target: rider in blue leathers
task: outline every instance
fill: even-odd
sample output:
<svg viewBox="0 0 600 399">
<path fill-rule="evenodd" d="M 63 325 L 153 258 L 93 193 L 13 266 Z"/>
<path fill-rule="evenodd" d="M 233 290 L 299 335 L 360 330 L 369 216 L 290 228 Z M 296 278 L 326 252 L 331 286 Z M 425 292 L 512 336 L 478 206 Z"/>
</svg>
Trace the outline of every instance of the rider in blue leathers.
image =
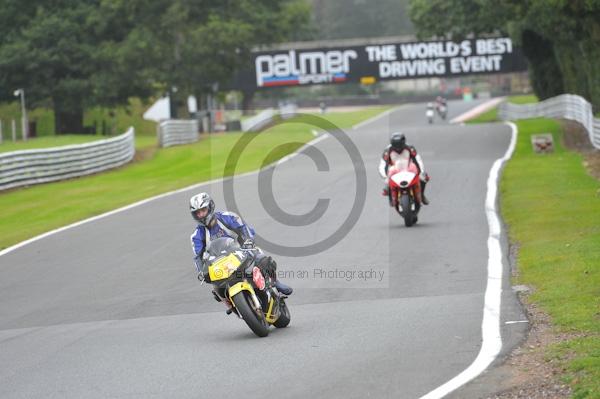
<svg viewBox="0 0 600 399">
<path fill-rule="evenodd" d="M 204 252 L 209 241 L 222 237 L 229 237 L 235 239 L 244 248 L 254 248 L 254 230 L 249 226 L 236 214 L 232 212 L 215 212 L 215 204 L 211 197 L 206 193 L 201 193 L 190 198 L 190 211 L 193 218 L 198 224 L 191 236 L 192 248 L 194 252 L 194 260 L 197 271 L 200 276 L 202 269 Z M 276 278 L 276 263 L 270 258 L 261 253 L 256 262 L 266 264 L 271 271 L 272 269 L 275 279 L 275 286 L 279 292 L 285 295 L 289 295 L 293 292 L 292 288 L 284 284 Z M 213 293 L 218 301 L 223 301 L 214 293 Z"/>
</svg>

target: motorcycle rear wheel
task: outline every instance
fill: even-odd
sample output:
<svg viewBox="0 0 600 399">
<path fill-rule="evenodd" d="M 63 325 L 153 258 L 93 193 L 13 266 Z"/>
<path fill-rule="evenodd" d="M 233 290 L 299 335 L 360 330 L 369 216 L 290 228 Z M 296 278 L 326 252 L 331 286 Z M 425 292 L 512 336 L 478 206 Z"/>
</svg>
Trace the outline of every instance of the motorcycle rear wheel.
<svg viewBox="0 0 600 399">
<path fill-rule="evenodd" d="M 249 296 L 250 294 L 245 291 L 243 291 L 232 298 L 236 308 L 250 329 L 259 337 L 266 337 L 269 332 L 269 327 L 261 308 L 255 312 L 252 300 Z M 260 315 L 257 313 L 260 312 Z"/>
<path fill-rule="evenodd" d="M 280 315 L 279 318 L 272 324 L 277 328 L 285 328 L 290 323 L 291 319 L 291 315 L 289 309 L 286 304 L 284 299 L 280 299 L 279 307 L 280 311 Z"/>
</svg>

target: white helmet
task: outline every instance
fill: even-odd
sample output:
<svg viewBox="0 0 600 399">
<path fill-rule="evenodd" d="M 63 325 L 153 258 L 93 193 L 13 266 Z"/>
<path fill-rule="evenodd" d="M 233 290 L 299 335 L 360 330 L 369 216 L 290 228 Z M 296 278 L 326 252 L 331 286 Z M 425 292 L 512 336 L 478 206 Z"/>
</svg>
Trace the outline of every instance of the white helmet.
<svg viewBox="0 0 600 399">
<path fill-rule="evenodd" d="M 207 227 L 214 217 L 215 206 L 214 202 L 208 193 L 204 192 L 193 196 L 190 200 L 190 211 L 192 216 L 198 223 L 203 225 Z M 203 218 L 198 218 L 196 214 L 197 211 L 204 208 L 208 208 L 208 213 Z"/>
</svg>

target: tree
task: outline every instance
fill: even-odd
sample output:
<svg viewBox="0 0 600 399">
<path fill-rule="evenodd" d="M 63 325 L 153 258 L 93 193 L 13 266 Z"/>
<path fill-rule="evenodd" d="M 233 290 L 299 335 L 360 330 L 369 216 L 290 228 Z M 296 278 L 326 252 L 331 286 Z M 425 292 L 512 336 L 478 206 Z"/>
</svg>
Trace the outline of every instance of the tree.
<svg viewBox="0 0 600 399">
<path fill-rule="evenodd" d="M 113 3 L 113 13 L 129 16 L 135 23 L 125 40 L 124 47 L 132 54 L 140 51 L 138 37 L 151 43 L 151 49 L 143 48 L 152 52 L 151 74 L 166 92 L 175 86 L 181 102 L 183 95 L 211 92 L 217 87 L 227 86 L 236 70 L 249 66 L 251 51 L 255 47 L 292 39 L 306 31 L 310 14 L 308 4 L 301 0 L 155 0 L 149 9 L 146 0 L 123 0 Z"/>
<path fill-rule="evenodd" d="M 315 38 L 321 40 L 392 36 L 412 34 L 414 30 L 408 13 L 407 0 L 379 0 L 375 1 L 361 0 L 312 0 L 313 16 L 313 22 L 316 28 Z"/>
<path fill-rule="evenodd" d="M 131 96 L 146 97 L 166 88 L 177 87 L 182 94 L 203 92 L 230 79 L 234 70 L 249 60 L 250 50 L 257 45 L 271 43 L 293 37 L 296 31 L 303 31 L 309 17 L 309 5 L 302 0 L 120 0 L 32 0 L 24 3 L 17 0 L 5 0 L 0 12 L 0 87 L 5 88 L 0 95 L 0 101 L 12 99 L 7 93 L 18 87 L 25 88 L 30 106 L 48 103 L 54 108 L 57 133 L 82 131 L 83 111 L 90 106 L 113 106 L 126 103 Z"/>
<path fill-rule="evenodd" d="M 542 99 L 566 92 L 582 95 L 592 102 L 596 108 L 600 108 L 600 50 L 597 45 L 600 41 L 600 0 L 410 0 L 411 16 L 420 36 L 433 36 L 454 38 L 460 38 L 470 34 L 495 33 L 510 34 L 514 41 L 522 46 L 524 53 L 530 64 L 530 72 L 535 93 Z"/>
<path fill-rule="evenodd" d="M 83 110 L 87 107 L 95 105 L 109 105 L 126 102 L 129 96 L 148 93 L 137 79 L 125 79 L 118 74 L 124 70 L 118 66 L 111 53 L 104 44 L 103 31 L 97 27 L 99 8 L 99 0 L 60 0 L 49 2 L 39 0 L 27 2 L 30 13 L 22 18 L 22 9 L 9 7 L 0 9 L 0 20 L 8 21 L 7 29 L 12 32 L 0 42 L 0 86 L 4 88 L 21 87 L 25 88 L 30 106 L 50 103 L 54 110 L 56 133 L 81 132 L 83 123 Z M 2 94 L 3 99 L 7 99 L 6 89 Z"/>
</svg>

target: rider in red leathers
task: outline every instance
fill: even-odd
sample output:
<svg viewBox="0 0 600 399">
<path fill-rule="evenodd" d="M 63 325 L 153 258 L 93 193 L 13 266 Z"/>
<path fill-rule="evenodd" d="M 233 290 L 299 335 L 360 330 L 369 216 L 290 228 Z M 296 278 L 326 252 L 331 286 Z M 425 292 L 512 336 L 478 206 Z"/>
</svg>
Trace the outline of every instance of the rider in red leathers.
<svg viewBox="0 0 600 399">
<path fill-rule="evenodd" d="M 429 201 L 425 196 L 425 189 L 426 185 L 429 180 L 429 176 L 425 171 L 423 162 L 420 155 L 416 151 L 415 147 L 407 145 L 405 135 L 399 132 L 397 132 L 392 134 L 389 145 L 385 149 L 382 155 L 379 167 L 379 173 L 385 180 L 385 184 L 382 195 L 389 197 L 389 187 L 387 175 L 388 168 L 394 164 L 403 151 L 408 151 L 411 161 L 417 165 L 419 172 L 421 191 L 421 199 L 423 204 L 428 205 Z"/>
</svg>

